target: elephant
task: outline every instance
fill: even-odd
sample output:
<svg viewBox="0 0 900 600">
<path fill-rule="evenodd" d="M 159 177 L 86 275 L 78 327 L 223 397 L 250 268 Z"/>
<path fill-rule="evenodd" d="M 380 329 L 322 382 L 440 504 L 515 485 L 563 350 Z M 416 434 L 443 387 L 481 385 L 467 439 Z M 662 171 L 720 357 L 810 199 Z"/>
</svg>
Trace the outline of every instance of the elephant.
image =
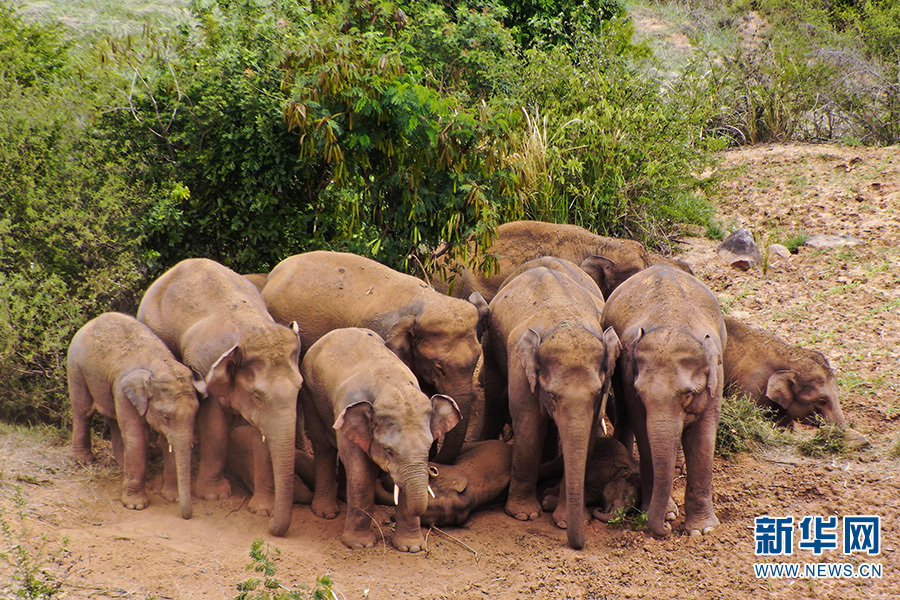
<svg viewBox="0 0 900 600">
<path fill-rule="evenodd" d="M 347 517 L 340 540 L 352 549 L 373 547 L 376 540 L 370 515 L 374 504 L 376 483 L 380 470 L 387 472 L 395 482 L 394 495 L 396 528 L 392 538 L 393 547 L 405 552 L 418 552 L 425 549 L 425 540 L 421 532 L 420 519 L 427 509 L 429 493 L 428 453 L 434 439 L 452 429 L 461 419 L 460 410 L 452 398 L 438 393 L 429 398 L 421 389 L 414 374 L 373 330 L 361 328 L 343 328 L 330 331 L 309 347 L 300 367 L 305 383 L 300 393 L 306 428 L 315 456 L 315 490 L 311 508 L 317 516 L 328 519 L 337 517 L 337 459 L 339 455 L 346 474 Z"/>
<path fill-rule="evenodd" d="M 430 483 L 434 496 L 429 498 L 427 510 L 421 517 L 422 525 L 447 526 L 459 526 L 464 524 L 472 512 L 497 499 L 508 489 L 512 456 L 512 446 L 501 440 L 486 440 L 466 443 L 454 464 L 448 465 L 429 463 Z M 382 482 L 382 487 L 376 489 L 376 500 L 380 502 L 387 498 L 394 482 L 387 476 Z"/>
<path fill-rule="evenodd" d="M 178 499 L 182 518 L 189 519 L 192 515 L 191 486 L 191 454 L 195 419 L 199 404 L 197 393 L 206 394 L 206 383 L 177 360 L 166 346 L 151 330 L 131 316 L 120 313 L 104 313 L 85 324 L 73 337 L 67 354 L 67 374 L 73 424 L 72 455 L 79 464 L 88 464 L 94 461 L 91 445 L 90 421 L 96 411 L 110 419 L 113 453 L 124 472 L 123 506 L 141 511 L 149 503 L 145 490 L 148 425 L 165 437 L 177 471 L 177 477 L 164 478 L 162 494 L 168 500 Z"/>
<path fill-rule="evenodd" d="M 257 469 L 255 465 L 256 455 L 254 451 L 256 438 L 259 434 L 256 429 L 248 424 L 244 423 L 237 426 L 230 428 L 225 471 L 227 475 L 240 483 L 252 493 L 255 487 L 254 476 Z M 313 496 L 311 489 L 314 484 L 314 459 L 312 454 L 297 448 L 294 455 L 293 503 L 311 504 Z"/>
<path fill-rule="evenodd" d="M 266 273 L 250 273 L 242 275 L 252 282 L 257 288 L 261 293 L 266 283 L 268 274 Z"/>
<path fill-rule="evenodd" d="M 728 337 L 724 352 L 724 382 L 727 390 L 745 394 L 760 406 L 772 410 L 781 426 L 789 426 L 796 420 L 814 424 L 816 415 L 820 415 L 842 429 L 847 426 L 839 403 L 837 382 L 826 358 L 820 352 L 792 345 L 771 332 L 747 324 L 735 318 L 725 315 L 724 320 Z"/>
<path fill-rule="evenodd" d="M 610 436 L 598 436 L 595 442 L 594 450 L 587 464 L 585 482 L 585 505 L 595 507 L 591 514 L 595 518 L 603 522 L 609 522 L 619 511 L 637 507 L 640 501 L 641 481 L 637 464 L 621 442 Z M 562 456 L 541 465 L 540 478 L 561 477 L 563 472 Z M 544 510 L 551 511 L 555 510 L 558 502 L 559 486 L 547 490 L 542 504 Z"/>
<path fill-rule="evenodd" d="M 685 495 L 685 529 L 692 535 L 707 534 L 719 524 L 712 505 L 712 468 L 716 433 L 721 409 L 723 382 L 723 353 L 727 338 L 723 317 L 715 295 L 698 279 L 670 266 L 654 265 L 631 277 L 611 294 L 603 311 L 602 326 L 615 328 L 623 347 L 614 376 L 614 390 L 616 401 L 615 435 L 631 451 L 634 436 L 637 442 L 640 460 L 642 508 L 647 512 L 649 529 L 656 536 L 667 536 L 672 530 L 666 518 L 672 509 L 671 493 L 678 442 L 682 443 L 687 469 L 687 485 Z"/>
<path fill-rule="evenodd" d="M 605 297 L 631 275 L 653 264 L 670 264 L 691 274 L 691 268 L 683 262 L 650 253 L 638 241 L 600 236 L 578 226 L 537 221 L 515 221 L 500 225 L 496 230 L 496 238 L 489 248 L 482 250 L 470 241 L 469 254 L 482 260 L 489 255 L 496 255 L 498 269 L 487 277 L 468 267 L 465 263 L 441 257 L 436 260 L 431 271 L 432 284 L 436 290 L 461 298 L 466 298 L 476 291 L 489 303 L 503 282 L 519 266 L 531 260 L 544 256 L 563 258 L 581 266 L 596 282 Z"/>
<path fill-rule="evenodd" d="M 452 397 L 460 408 L 462 419 L 456 428 L 447 434 L 434 461 L 452 464 L 464 442 L 474 397 L 473 374 L 481 352 L 476 332 L 479 321 L 479 310 L 469 302 L 437 293 L 417 278 L 398 272 L 371 259 L 347 253 L 316 251 L 289 257 L 278 264 L 270 273 L 263 294 L 270 313 L 280 322 L 296 321 L 305 349 L 331 330 L 344 327 L 361 327 L 373 329 L 416 375 L 423 389 Z M 487 310 L 487 303 L 482 303 L 482 310 Z"/>
<path fill-rule="evenodd" d="M 507 411 L 512 421 L 513 451 L 510 486 L 505 511 L 518 520 L 533 520 L 541 515 L 541 505 L 537 499 L 537 485 L 542 451 L 551 419 L 557 427 L 565 466 L 560 498 L 552 518 L 559 527 L 566 528 L 569 546 L 576 549 L 583 549 L 585 512 L 584 493 L 585 469 L 619 349 L 619 339 L 612 328 L 602 329 L 600 319 L 604 304 L 603 297 L 595 282 L 571 262 L 555 259 L 561 263 L 556 270 L 540 264 L 524 271 L 506 285 L 490 303 L 490 324 L 482 339 L 484 354 L 482 372 L 485 394 L 482 436 L 488 439 L 496 437 L 502 424 L 499 420 Z"/>
<path fill-rule="evenodd" d="M 200 457 L 195 490 L 199 497 L 210 500 L 228 497 L 232 490 L 224 474 L 230 421 L 237 414 L 260 431 L 255 448 L 258 471 L 254 474 L 255 488 L 248 507 L 254 513 L 270 517 L 269 532 L 277 536 L 285 535 L 291 522 L 297 396 L 302 380 L 299 370 L 300 341 L 296 329 L 277 324 L 268 313 L 259 291 L 249 280 L 215 261 L 203 258 L 182 260 L 158 278 L 146 291 L 138 310 L 138 319 L 148 325 L 186 365 L 202 376 L 207 385 L 208 398 L 201 402 L 197 417 Z"/>
</svg>

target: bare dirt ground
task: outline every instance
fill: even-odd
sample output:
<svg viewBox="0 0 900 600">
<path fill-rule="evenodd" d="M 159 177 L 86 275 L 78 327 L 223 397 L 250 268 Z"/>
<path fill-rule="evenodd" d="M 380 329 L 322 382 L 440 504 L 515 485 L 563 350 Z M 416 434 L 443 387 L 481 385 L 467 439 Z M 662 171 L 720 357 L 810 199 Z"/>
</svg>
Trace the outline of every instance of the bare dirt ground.
<svg viewBox="0 0 900 600">
<path fill-rule="evenodd" d="M 900 150 L 778 144 L 724 153 L 717 173 L 725 178 L 724 193 L 717 199 L 724 227 L 747 226 L 763 241 L 781 241 L 798 233 L 851 235 L 865 243 L 820 251 L 804 247 L 787 259 L 770 256 L 766 270 L 736 271 L 715 257 L 715 240 L 684 238 L 681 256 L 716 293 L 726 310 L 795 342 L 822 350 L 838 373 L 845 416 L 872 442 L 872 448 L 825 460 L 805 457 L 791 444 L 716 460 L 713 497 L 721 526 L 705 539 L 686 538 L 680 530 L 666 540 L 654 539 L 648 533 L 591 522 L 584 551 L 572 551 L 548 515 L 533 523 L 517 523 L 498 506 L 475 514 L 464 527 L 429 532 L 427 553 L 406 555 L 380 545 L 371 551 L 350 551 L 338 541 L 342 518 L 328 522 L 314 517 L 307 506 L 295 506 L 292 526 L 284 539 L 267 535 L 266 520 L 249 513 L 243 496 L 219 502 L 195 501 L 193 519 L 180 520 L 176 506 L 151 493 L 151 507 L 137 513 L 119 503 L 120 473 L 103 447 L 101 466 L 82 470 L 68 460 L 68 448 L 33 432 L 0 432 L 0 519 L 12 529 L 0 538 L 0 553 L 21 536 L 23 548 L 56 548 L 65 536 L 69 553 L 46 567 L 63 582 L 58 598 L 235 598 L 237 583 L 246 580 L 251 542 L 260 537 L 279 550 L 276 578 L 287 587 L 313 583 L 317 575 L 330 573 L 341 598 L 511 599 L 716 598 L 896 598 L 900 593 L 900 462 L 891 456 L 900 410 Z M 881 515 L 883 548 L 879 556 L 844 556 L 838 549 L 818 557 L 794 546 L 794 556 L 773 559 L 754 556 L 753 518 L 763 516 Z M 753 562 L 864 562 L 883 566 L 883 579 L 756 579 Z M 13 573 L 0 561 L 0 590 Z M 387 507 L 381 507 L 376 515 L 387 533 Z M 683 479 L 675 485 L 675 500 L 683 500 Z M 21 488 L 22 507 L 15 508 L 16 487 Z"/>
</svg>

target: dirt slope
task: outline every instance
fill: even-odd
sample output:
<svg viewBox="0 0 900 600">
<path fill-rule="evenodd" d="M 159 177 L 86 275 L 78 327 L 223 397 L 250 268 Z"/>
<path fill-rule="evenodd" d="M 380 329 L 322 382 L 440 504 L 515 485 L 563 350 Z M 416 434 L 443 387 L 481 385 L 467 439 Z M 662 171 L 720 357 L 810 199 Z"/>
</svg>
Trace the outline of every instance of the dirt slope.
<svg viewBox="0 0 900 600">
<path fill-rule="evenodd" d="M 466 527 L 446 529 L 457 541 L 431 531 L 427 554 L 405 555 L 392 550 L 349 551 L 337 540 L 343 520 L 327 522 L 314 517 L 307 506 L 295 506 L 293 523 L 286 538 L 269 537 L 265 520 L 248 513 L 243 496 L 220 502 L 196 501 L 193 520 L 180 520 L 176 507 L 153 492 L 148 510 L 126 511 L 119 502 L 120 474 L 103 451 L 104 465 L 80 470 L 68 461 L 68 449 L 34 434 L 0 433 L 0 511 L 12 533 L 0 537 L 0 553 L 10 538 L 18 538 L 24 514 L 24 547 L 34 548 L 43 534 L 51 551 L 65 535 L 70 554 L 48 564 L 63 581 L 59 598 L 234 598 L 237 583 L 251 576 L 244 571 L 252 541 L 260 537 L 281 550 L 276 575 L 283 585 L 311 584 L 317 575 L 330 573 L 341 598 L 511 599 L 716 598 L 894 598 L 900 594 L 900 461 L 889 456 L 900 414 L 900 318 L 900 150 L 791 145 L 758 147 L 724 154 L 718 173 L 727 179 L 720 203 L 721 220 L 727 227 L 748 226 L 762 239 L 781 240 L 799 232 L 846 234 L 863 239 L 863 245 L 827 250 L 802 249 L 788 259 L 771 259 L 765 276 L 760 269 L 740 273 L 717 260 L 714 241 L 686 237 L 682 254 L 730 312 L 774 330 L 791 341 L 816 347 L 828 356 L 839 375 L 845 414 L 874 446 L 838 459 L 810 459 L 787 446 L 715 462 L 715 507 L 722 524 L 713 537 L 697 540 L 678 534 L 664 540 L 594 522 L 587 529 L 587 547 L 580 553 L 566 548 L 564 532 L 553 527 L 547 514 L 534 523 L 518 523 L 496 508 L 475 514 Z M 869 515 L 882 516 L 882 553 L 871 558 L 828 551 L 820 558 L 799 549 L 781 561 L 877 563 L 884 568 L 883 580 L 765 580 L 754 577 L 752 563 L 776 561 L 754 557 L 754 516 Z M 0 563 L 0 588 L 13 574 Z M 14 508 L 15 488 L 20 487 L 24 506 Z M 683 482 L 676 482 L 676 500 L 683 499 Z M 383 524 L 388 509 L 380 508 L 377 517 Z"/>
</svg>

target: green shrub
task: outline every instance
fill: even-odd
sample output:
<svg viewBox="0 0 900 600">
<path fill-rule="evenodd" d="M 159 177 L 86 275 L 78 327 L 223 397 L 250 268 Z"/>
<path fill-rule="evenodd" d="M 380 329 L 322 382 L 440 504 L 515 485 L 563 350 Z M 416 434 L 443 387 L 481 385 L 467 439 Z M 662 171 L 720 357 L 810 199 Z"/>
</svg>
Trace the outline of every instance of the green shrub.
<svg viewBox="0 0 900 600">
<path fill-rule="evenodd" d="M 138 262 L 141 238 L 134 225 L 142 206 L 141 193 L 102 142 L 94 136 L 90 121 L 96 99 L 90 74 L 75 69 L 83 57 L 68 55 L 68 46 L 57 29 L 23 24 L 6 5 L 0 5 L 4 39 L 2 53 L 14 68 L 0 75 L 0 170 L 0 408 L 0 419 L 22 422 L 64 423 L 67 418 L 65 356 L 70 337 L 90 318 L 111 308 L 132 309 L 143 274 Z"/>
<path fill-rule="evenodd" d="M 716 438 L 716 454 L 723 457 L 727 458 L 737 453 L 751 451 L 759 447 L 770 445 L 778 442 L 784 435 L 776 430 L 768 411 L 760 407 L 751 399 L 742 395 L 726 395 L 723 399 L 721 413 Z"/>
<path fill-rule="evenodd" d="M 845 442 L 845 434 L 844 429 L 829 423 L 821 422 L 818 430 L 811 438 L 802 441 L 798 444 L 798 448 L 804 455 L 816 458 L 826 458 L 845 453 L 846 449 Z"/>
<path fill-rule="evenodd" d="M 262 578 L 251 578 L 238 584 L 237 588 L 240 593 L 236 596 L 234 600 L 336 600 L 337 596 L 332 588 L 333 582 L 329 575 L 324 575 L 316 578 L 315 586 L 310 591 L 308 586 L 303 586 L 304 590 L 292 590 L 286 587 L 277 580 L 275 576 L 277 570 L 275 564 L 281 549 L 273 548 L 274 556 L 271 556 L 269 545 L 261 539 L 256 539 L 252 544 L 250 552 L 251 562 L 247 565 L 246 570 L 262 575 Z"/>
</svg>

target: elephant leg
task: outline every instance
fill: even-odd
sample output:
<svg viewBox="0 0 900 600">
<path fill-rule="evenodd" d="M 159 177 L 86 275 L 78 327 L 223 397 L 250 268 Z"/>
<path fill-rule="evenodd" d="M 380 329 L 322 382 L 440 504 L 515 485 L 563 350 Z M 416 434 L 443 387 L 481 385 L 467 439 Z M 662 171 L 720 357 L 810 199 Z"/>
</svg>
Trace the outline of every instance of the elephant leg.
<svg viewBox="0 0 900 600">
<path fill-rule="evenodd" d="M 312 512 L 319 517 L 327 519 L 334 519 L 339 511 L 337 496 L 338 490 L 337 450 L 327 438 L 324 424 L 317 411 L 315 404 L 303 387 L 299 395 L 305 414 L 305 428 L 313 450 L 314 468 L 314 490 L 311 505 Z M 295 473 L 297 465 L 295 452 Z"/>
<path fill-rule="evenodd" d="M 484 405 L 480 419 L 480 426 L 476 428 L 478 440 L 493 440 L 499 438 L 505 424 L 509 418 L 506 377 L 504 376 L 492 355 L 489 351 L 484 356 L 481 373 L 481 378 L 484 391 Z"/>
<path fill-rule="evenodd" d="M 114 458 L 118 465 L 125 468 L 124 449 L 121 431 L 118 422 L 114 418 L 109 420 L 111 446 Z"/>
<path fill-rule="evenodd" d="M 372 527 L 374 522 L 372 517 L 375 495 L 375 482 L 378 475 L 378 468 L 364 451 L 354 443 L 345 439 L 340 439 L 339 433 L 338 452 L 341 460 L 345 467 L 347 484 L 347 514 L 344 528 L 340 540 L 351 549 L 373 548 L 376 542 L 376 537 Z"/>
<path fill-rule="evenodd" d="M 254 486 L 252 495 L 247 508 L 254 514 L 266 517 L 270 516 L 274 513 L 275 499 L 275 493 L 274 474 L 270 452 L 267 444 L 263 441 L 260 433 L 254 429 L 251 441 L 253 449 L 253 462 L 252 466 Z"/>
<path fill-rule="evenodd" d="M 216 398 L 211 397 L 201 403 L 197 415 L 197 428 L 200 438 L 199 463 L 196 484 L 196 496 L 208 500 L 219 500 L 231 496 L 231 485 L 224 476 L 224 470 L 227 452 L 229 419 L 224 408 Z"/>
<path fill-rule="evenodd" d="M 692 535 L 708 534 L 720 523 L 714 513 L 712 502 L 712 469 L 716 430 L 718 415 L 704 414 L 700 419 L 686 428 L 683 437 L 683 442 L 687 467 L 687 482 L 685 494 L 685 529 Z"/>
<path fill-rule="evenodd" d="M 535 410 L 514 411 L 513 424 L 515 435 L 513 442 L 513 453 L 510 486 L 505 511 L 518 520 L 535 520 L 541 516 L 541 504 L 537 501 L 536 492 L 543 442 L 547 429 L 547 421 L 539 415 L 535 406 Z"/>
<path fill-rule="evenodd" d="M 313 455 L 305 450 L 297 449 L 295 453 L 294 470 L 295 474 L 294 485 L 294 503 L 311 504 L 313 497 L 313 492 L 310 486 L 314 486 L 315 478 L 315 464 Z"/>
<path fill-rule="evenodd" d="M 127 435 L 122 436 L 120 431 L 120 442 L 123 446 L 124 470 L 124 480 L 122 502 L 126 508 L 134 510 L 142 510 L 150 504 L 145 491 L 146 463 L 146 455 L 148 440 L 148 433 L 146 425 L 139 423 L 127 428 Z M 116 430 L 120 430 L 117 425 Z"/>
<path fill-rule="evenodd" d="M 176 463 L 174 453 L 170 451 L 170 445 L 165 435 L 160 434 L 157 439 L 157 445 L 163 456 L 163 469 L 162 484 L 160 493 L 166 501 L 174 502 L 178 500 L 178 489 L 176 467 Z"/>
<path fill-rule="evenodd" d="M 72 458 L 79 464 L 85 465 L 93 463 L 95 459 L 92 450 L 90 425 L 94 401 L 79 368 L 72 366 L 69 371 L 68 376 L 73 431 L 72 440 Z"/>
<path fill-rule="evenodd" d="M 613 396 L 613 404 L 612 418 L 614 430 L 613 437 L 623 444 L 629 456 L 633 456 L 635 439 L 635 435 L 632 423 L 635 419 L 630 414 L 626 392 L 622 380 L 623 376 L 615 372 L 612 378 Z M 600 415 L 601 420 L 603 415 Z"/>
</svg>

